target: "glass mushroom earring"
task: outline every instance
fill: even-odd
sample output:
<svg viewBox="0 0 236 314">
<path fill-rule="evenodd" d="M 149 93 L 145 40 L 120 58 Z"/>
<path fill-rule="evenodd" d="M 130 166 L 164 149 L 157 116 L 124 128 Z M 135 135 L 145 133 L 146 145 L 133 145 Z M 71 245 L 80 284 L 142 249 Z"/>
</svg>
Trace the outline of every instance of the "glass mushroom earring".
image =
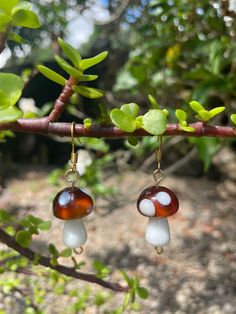
<svg viewBox="0 0 236 314">
<path fill-rule="evenodd" d="M 146 188 L 141 194 L 138 199 L 137 204 L 137 208 L 140 213 L 145 216 L 150 218 L 149 219 L 146 231 L 146 240 L 150 245 L 154 246 L 157 253 L 160 254 L 163 252 L 163 247 L 169 244 L 170 240 L 170 235 L 169 226 L 167 218 L 177 212 L 179 207 L 179 203 L 177 198 L 175 194 L 169 189 L 165 187 L 159 185 L 160 181 L 164 178 L 164 172 L 160 169 L 160 165 L 162 152 L 161 147 L 163 137 L 159 136 L 159 147 L 156 152 L 157 162 L 158 165 L 156 169 L 153 174 L 156 185 Z"/>
<path fill-rule="evenodd" d="M 59 192 L 55 197 L 53 201 L 53 210 L 54 216 L 65 221 L 63 231 L 63 241 L 66 246 L 74 250 L 75 253 L 78 254 L 82 253 L 83 247 L 87 240 L 87 233 L 82 219 L 91 213 L 94 205 L 92 197 L 85 192 L 81 189 L 75 186 L 75 184 L 79 178 L 79 173 L 76 168 L 77 161 L 78 159 L 78 155 L 75 151 L 74 144 L 74 132 L 75 124 L 73 121 L 71 128 L 71 140 L 72 144 L 71 163 L 71 169 L 68 170 L 65 175 L 67 181 L 71 183 L 71 186 L 64 189 Z"/>
</svg>

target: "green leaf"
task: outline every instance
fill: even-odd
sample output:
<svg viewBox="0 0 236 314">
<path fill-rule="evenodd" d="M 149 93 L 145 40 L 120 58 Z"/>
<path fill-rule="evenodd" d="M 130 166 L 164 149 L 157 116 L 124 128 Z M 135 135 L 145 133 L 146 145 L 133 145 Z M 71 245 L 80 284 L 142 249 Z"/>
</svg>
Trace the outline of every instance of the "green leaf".
<svg viewBox="0 0 236 314">
<path fill-rule="evenodd" d="M 1 9 L 8 14 L 10 13 L 14 6 L 16 6 L 19 1 L 20 0 L 0 0 L 0 9 Z"/>
<path fill-rule="evenodd" d="M 81 75 L 81 72 L 80 72 L 73 67 L 62 58 L 60 56 L 56 55 L 55 54 L 55 59 L 59 66 L 71 76 L 78 79 Z"/>
<path fill-rule="evenodd" d="M 48 78 L 49 79 L 63 86 L 66 84 L 66 79 L 54 71 L 44 66 L 40 65 L 37 66 L 38 71 Z"/>
<path fill-rule="evenodd" d="M 72 254 L 72 250 L 69 248 L 67 248 L 63 250 L 60 254 L 61 257 L 70 257 Z"/>
<path fill-rule="evenodd" d="M 0 209 L 0 222 L 3 223 L 7 223 L 11 222 L 11 218 L 12 219 L 10 214 L 5 210 L 4 209 Z"/>
<path fill-rule="evenodd" d="M 104 94 L 102 90 L 89 87 L 85 86 L 72 86 L 73 90 L 77 93 L 88 98 L 95 99 L 95 98 L 99 98 L 103 97 L 103 93 Z"/>
<path fill-rule="evenodd" d="M 136 125 L 134 119 L 129 115 L 125 113 L 119 109 L 113 109 L 110 113 L 110 117 L 111 119 L 113 124 L 123 130 L 123 131 L 131 133 L 131 132 L 135 131 L 136 127 Z"/>
<path fill-rule="evenodd" d="M 149 111 L 143 116 L 143 129 L 144 129 L 151 134 L 156 135 L 160 135 L 164 133 L 166 129 L 167 121 L 166 115 L 161 111 L 163 110 L 153 109 Z"/>
<path fill-rule="evenodd" d="M 179 129 L 184 131 L 187 132 L 194 132 L 195 130 L 196 129 L 190 126 L 187 126 L 181 125 L 180 124 Z"/>
<path fill-rule="evenodd" d="M 92 81 L 97 79 L 98 77 L 98 75 L 82 75 L 80 76 L 79 77 L 79 81 Z"/>
<path fill-rule="evenodd" d="M 86 69 L 91 67 L 99 63 L 105 59 L 107 57 L 108 53 L 109 52 L 105 51 L 97 55 L 92 58 L 85 59 L 81 60 L 80 64 L 80 68 L 83 70 L 87 70 Z"/>
<path fill-rule="evenodd" d="M 128 137 L 127 142 L 128 140 L 128 144 L 135 147 L 136 146 L 139 144 L 139 141 L 137 137 Z"/>
<path fill-rule="evenodd" d="M 196 115 L 196 118 L 201 121 L 205 121 L 205 122 L 209 120 L 210 120 L 211 116 L 209 111 L 204 109 L 202 111 L 201 109 L 198 113 L 198 115 Z"/>
<path fill-rule="evenodd" d="M 32 241 L 32 237 L 31 233 L 25 230 L 21 230 L 16 233 L 16 237 L 15 238 L 17 243 L 21 245 L 21 246 L 25 248 L 29 246 Z"/>
<path fill-rule="evenodd" d="M 10 105 L 14 105 L 19 99 L 22 93 L 22 90 L 24 86 L 24 83 L 22 79 L 18 76 L 14 74 L 8 73 L 0 73 L 0 90 L 8 99 L 10 103 Z"/>
<path fill-rule="evenodd" d="M 187 117 L 187 116 L 186 112 L 180 109 L 177 109 L 175 112 L 175 114 L 180 124 L 184 121 L 186 121 Z"/>
<path fill-rule="evenodd" d="M 8 24 L 11 20 L 11 17 L 8 15 L 1 13 L 0 14 L 0 32 L 5 32 L 6 28 Z"/>
<path fill-rule="evenodd" d="M 143 127 L 143 115 L 139 116 L 135 119 L 136 130 L 137 129 L 139 129 Z"/>
<path fill-rule="evenodd" d="M 54 244 L 50 243 L 48 247 L 49 252 L 53 255 L 58 256 L 59 256 L 59 252 L 55 246 Z"/>
<path fill-rule="evenodd" d="M 231 116 L 231 120 L 235 125 L 236 123 L 236 114 L 232 114 Z"/>
<path fill-rule="evenodd" d="M 138 287 L 137 290 L 137 292 L 140 298 L 144 299 L 148 298 L 149 294 L 148 290 L 143 287 Z"/>
<path fill-rule="evenodd" d="M 37 15 L 32 11 L 25 9 L 18 9 L 12 17 L 12 21 L 13 25 L 18 26 L 29 28 L 39 28 L 40 26 L 41 25 Z"/>
<path fill-rule="evenodd" d="M 4 96 L 6 95 L 0 90 L 0 110 L 4 108 L 6 108 L 10 106 L 10 103 L 7 97 L 8 96 Z"/>
<path fill-rule="evenodd" d="M 58 38 L 58 41 L 59 45 L 63 51 L 64 53 L 70 60 L 74 65 L 75 67 L 79 68 L 80 64 L 81 57 L 78 51 L 73 47 L 69 44 L 64 42 L 61 38 Z"/>
<path fill-rule="evenodd" d="M 160 108 L 154 97 L 150 94 L 148 96 L 150 102 L 154 109 L 159 109 Z"/>
<path fill-rule="evenodd" d="M 10 106 L 6 108 L 1 110 L 0 108 L 0 123 L 8 123 L 13 122 L 22 117 L 23 116 L 23 112 L 17 108 L 13 106 Z"/>
<path fill-rule="evenodd" d="M 38 225 L 38 228 L 43 231 L 48 231 L 51 227 L 52 224 L 51 221 L 45 221 L 41 223 Z"/>
<path fill-rule="evenodd" d="M 198 152 L 199 158 L 203 161 L 204 165 L 204 171 L 207 171 L 211 162 L 212 158 L 218 150 L 219 140 L 220 139 L 207 137 L 203 137 L 201 138 L 189 138 L 189 141 L 194 144 L 196 145 Z"/>
<path fill-rule="evenodd" d="M 125 104 L 121 106 L 120 110 L 127 114 L 128 115 L 129 115 L 133 118 L 135 119 L 138 115 L 139 111 L 140 110 L 138 105 L 135 103 L 127 103 L 129 104 Z"/>
<path fill-rule="evenodd" d="M 225 107 L 223 106 L 221 107 L 217 107 L 209 111 L 210 115 L 210 118 L 213 118 L 214 117 L 225 110 Z"/>
<path fill-rule="evenodd" d="M 32 7 L 31 3 L 30 3 L 27 1 L 21 1 L 15 6 L 14 7 L 11 12 L 11 15 L 13 15 L 18 11 L 22 9 L 26 10 L 30 10 Z"/>
<path fill-rule="evenodd" d="M 195 101 L 191 101 L 189 104 L 193 111 L 197 112 L 198 114 L 200 110 L 204 110 L 204 108 L 199 102 Z"/>
<path fill-rule="evenodd" d="M 23 118 L 27 119 L 31 119 L 36 118 L 38 117 L 36 113 L 28 111 L 23 114 Z"/>
<path fill-rule="evenodd" d="M 87 129 L 89 129 L 90 128 L 92 124 L 92 120 L 89 118 L 87 118 L 83 120 L 84 127 Z"/>
<path fill-rule="evenodd" d="M 24 44 L 28 42 L 28 41 L 18 34 L 13 32 L 12 31 L 9 35 L 8 39 L 13 41 L 17 43 Z"/>
</svg>

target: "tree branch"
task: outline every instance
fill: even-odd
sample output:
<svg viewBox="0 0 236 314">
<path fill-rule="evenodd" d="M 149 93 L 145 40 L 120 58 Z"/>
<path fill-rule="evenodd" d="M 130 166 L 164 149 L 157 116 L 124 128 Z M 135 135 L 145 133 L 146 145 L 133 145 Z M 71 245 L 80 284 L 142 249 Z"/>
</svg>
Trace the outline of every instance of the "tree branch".
<svg viewBox="0 0 236 314">
<path fill-rule="evenodd" d="M 93 274 L 83 273 L 76 271 L 74 268 L 61 265 L 53 266 L 50 262 L 50 258 L 43 256 L 42 255 L 38 262 L 41 266 L 48 267 L 59 272 L 60 273 L 73 278 L 82 280 L 87 282 L 94 283 L 108 289 L 118 292 L 126 292 L 129 288 L 121 285 L 117 283 L 106 281 L 102 279 L 98 278 Z M 35 252 L 28 248 L 24 248 L 19 245 L 12 236 L 8 235 L 4 230 L 0 229 L 0 241 L 7 245 L 9 247 L 18 252 L 18 253 L 32 261 L 34 260 L 35 256 Z"/>
<path fill-rule="evenodd" d="M 13 131 L 30 133 L 43 134 L 49 134 L 63 136 L 70 136 L 71 128 L 71 123 L 57 122 L 50 122 L 49 116 L 44 118 L 32 119 L 19 119 L 18 121 L 11 123 L 0 124 L 0 130 L 9 130 Z M 203 137 L 201 136 L 229 138 L 236 137 L 236 128 L 231 126 L 220 126 L 206 125 L 201 122 L 191 123 L 190 126 L 195 128 L 195 132 L 185 132 L 179 129 L 179 124 L 167 124 L 166 132 L 162 135 L 170 136 L 174 136 L 179 135 L 184 136 Z M 138 129 L 132 133 L 128 133 L 116 127 L 112 126 L 107 127 L 103 126 L 93 125 L 88 129 L 81 124 L 75 124 L 75 130 L 74 135 L 80 137 L 112 138 L 124 138 L 130 136 L 136 136 L 140 137 L 152 135 L 142 129 Z M 54 108 L 51 114 L 53 118 L 58 118 L 63 110 L 58 107 L 58 109 Z"/>
<path fill-rule="evenodd" d="M 7 27 L 6 31 L 1 33 L 0 34 L 0 54 L 2 53 L 5 48 L 5 44 L 7 40 L 8 35 L 10 31 L 10 27 Z"/>
<path fill-rule="evenodd" d="M 58 121 L 62 114 L 69 99 L 72 95 L 74 92 L 72 88 L 72 86 L 76 84 L 77 82 L 76 78 L 70 77 L 59 96 L 55 102 L 52 110 L 48 117 L 49 121 L 52 122 Z"/>
</svg>

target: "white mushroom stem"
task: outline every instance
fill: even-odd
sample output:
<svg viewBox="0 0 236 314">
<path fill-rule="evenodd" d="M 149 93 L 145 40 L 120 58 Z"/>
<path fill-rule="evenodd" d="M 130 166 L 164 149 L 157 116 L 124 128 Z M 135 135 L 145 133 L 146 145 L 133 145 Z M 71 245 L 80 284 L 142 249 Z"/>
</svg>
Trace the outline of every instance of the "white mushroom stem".
<svg viewBox="0 0 236 314">
<path fill-rule="evenodd" d="M 64 224 L 63 235 L 63 241 L 66 246 L 72 249 L 80 248 L 86 243 L 87 239 L 87 233 L 82 219 L 77 219 L 73 220 L 66 220 Z"/>
<path fill-rule="evenodd" d="M 167 218 L 162 218 L 150 217 L 148 223 L 146 231 L 146 240 L 147 242 L 155 247 L 162 247 L 168 245 L 170 241 L 170 235 L 169 226 Z"/>
</svg>

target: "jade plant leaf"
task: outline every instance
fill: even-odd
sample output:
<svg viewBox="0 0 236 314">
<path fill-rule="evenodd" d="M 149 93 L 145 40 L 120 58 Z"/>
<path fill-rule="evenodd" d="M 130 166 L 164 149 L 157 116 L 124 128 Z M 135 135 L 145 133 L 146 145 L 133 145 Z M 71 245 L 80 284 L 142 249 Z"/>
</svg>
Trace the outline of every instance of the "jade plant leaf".
<svg viewBox="0 0 236 314">
<path fill-rule="evenodd" d="M 199 102 L 195 101 L 191 101 L 189 104 L 193 111 L 197 112 L 197 114 L 200 110 L 204 110 L 204 108 Z"/>
<path fill-rule="evenodd" d="M 105 51 L 91 58 L 81 60 L 80 64 L 80 68 L 83 70 L 87 70 L 86 69 L 91 67 L 99 63 L 105 59 L 107 57 L 108 53 L 109 52 Z"/>
<path fill-rule="evenodd" d="M 98 77 L 98 75 L 82 75 L 80 76 L 79 77 L 79 81 L 92 81 L 97 79 Z"/>
<path fill-rule="evenodd" d="M 231 120 L 235 125 L 236 123 L 236 114 L 232 114 L 231 116 Z"/>
<path fill-rule="evenodd" d="M 13 25 L 18 26 L 29 28 L 39 28 L 41 24 L 40 23 L 38 16 L 32 11 L 25 9 L 18 9 L 12 17 L 12 21 Z"/>
<path fill-rule="evenodd" d="M 21 246 L 25 248 L 26 247 L 27 247 L 31 244 L 32 238 L 32 237 L 31 233 L 25 230 L 21 230 L 16 233 L 16 242 L 21 245 Z"/>
<path fill-rule="evenodd" d="M 88 98 L 94 99 L 97 98 L 101 98 L 103 95 L 104 94 L 102 90 L 89 87 L 85 86 L 73 86 L 73 90 L 77 93 Z"/>
<path fill-rule="evenodd" d="M 0 91 L 7 97 L 9 101 L 9 105 L 14 105 L 19 99 L 22 93 L 22 91 L 24 84 L 23 80 L 18 76 L 14 74 L 8 73 L 0 73 Z M 15 86 L 14 87 L 14 88 L 11 87 Z"/>
<path fill-rule="evenodd" d="M 55 55 L 55 59 L 59 66 L 71 76 L 78 79 L 81 75 L 82 73 L 73 67 L 67 62 L 64 59 L 57 55 Z"/>
<path fill-rule="evenodd" d="M 214 117 L 225 110 L 225 107 L 223 106 L 221 107 L 217 107 L 209 111 L 210 115 L 210 118 L 213 118 Z"/>
<path fill-rule="evenodd" d="M 9 105 L 10 107 L 10 103 L 6 95 L 0 90 L 0 109 L 3 109 L 8 107 Z"/>
<path fill-rule="evenodd" d="M 14 32 L 11 32 L 8 37 L 8 39 L 14 41 L 18 43 L 23 44 L 27 43 L 28 41 L 18 34 Z"/>
<path fill-rule="evenodd" d="M 113 109 L 110 113 L 110 117 L 113 124 L 123 130 L 123 131 L 131 133 L 131 132 L 135 131 L 136 127 L 136 125 L 134 119 L 129 115 L 119 109 Z"/>
<path fill-rule="evenodd" d="M 184 122 L 185 120 L 186 122 L 187 116 L 186 112 L 180 109 L 177 109 L 175 113 L 176 116 L 179 122 L 180 123 Z"/>
<path fill-rule="evenodd" d="M 154 97 L 150 94 L 148 96 L 150 102 L 154 109 L 160 109 L 158 104 Z"/>
<path fill-rule="evenodd" d="M 155 109 L 151 109 L 153 110 L 149 110 L 143 117 L 143 129 L 144 129 L 151 134 L 156 135 L 160 135 L 164 133 L 166 129 L 167 121 L 166 115 L 161 111 L 163 110 Z"/>
<path fill-rule="evenodd" d="M 58 43 L 64 53 L 70 60 L 74 65 L 75 67 L 79 68 L 80 64 L 81 57 L 78 51 L 73 47 L 69 44 L 64 42 L 61 38 L 58 38 Z"/>
<path fill-rule="evenodd" d="M 44 66 L 40 65 L 37 66 L 38 71 L 48 78 L 49 79 L 63 86 L 66 84 L 66 79 L 54 71 Z"/>
<path fill-rule="evenodd" d="M 13 7 L 16 6 L 19 1 L 20 0 L 0 0 L 0 9 L 1 9 L 8 14 L 12 11 Z"/>
<path fill-rule="evenodd" d="M 23 116 L 23 112 L 21 110 L 14 106 L 10 106 L 6 108 L 1 110 L 0 108 L 0 123 L 8 123 L 13 122 L 22 117 Z"/>
<path fill-rule="evenodd" d="M 134 118 L 136 118 L 138 116 L 139 110 L 140 110 L 138 105 L 135 103 L 127 103 L 129 104 L 125 104 L 121 106 L 120 110 Z"/>
</svg>

